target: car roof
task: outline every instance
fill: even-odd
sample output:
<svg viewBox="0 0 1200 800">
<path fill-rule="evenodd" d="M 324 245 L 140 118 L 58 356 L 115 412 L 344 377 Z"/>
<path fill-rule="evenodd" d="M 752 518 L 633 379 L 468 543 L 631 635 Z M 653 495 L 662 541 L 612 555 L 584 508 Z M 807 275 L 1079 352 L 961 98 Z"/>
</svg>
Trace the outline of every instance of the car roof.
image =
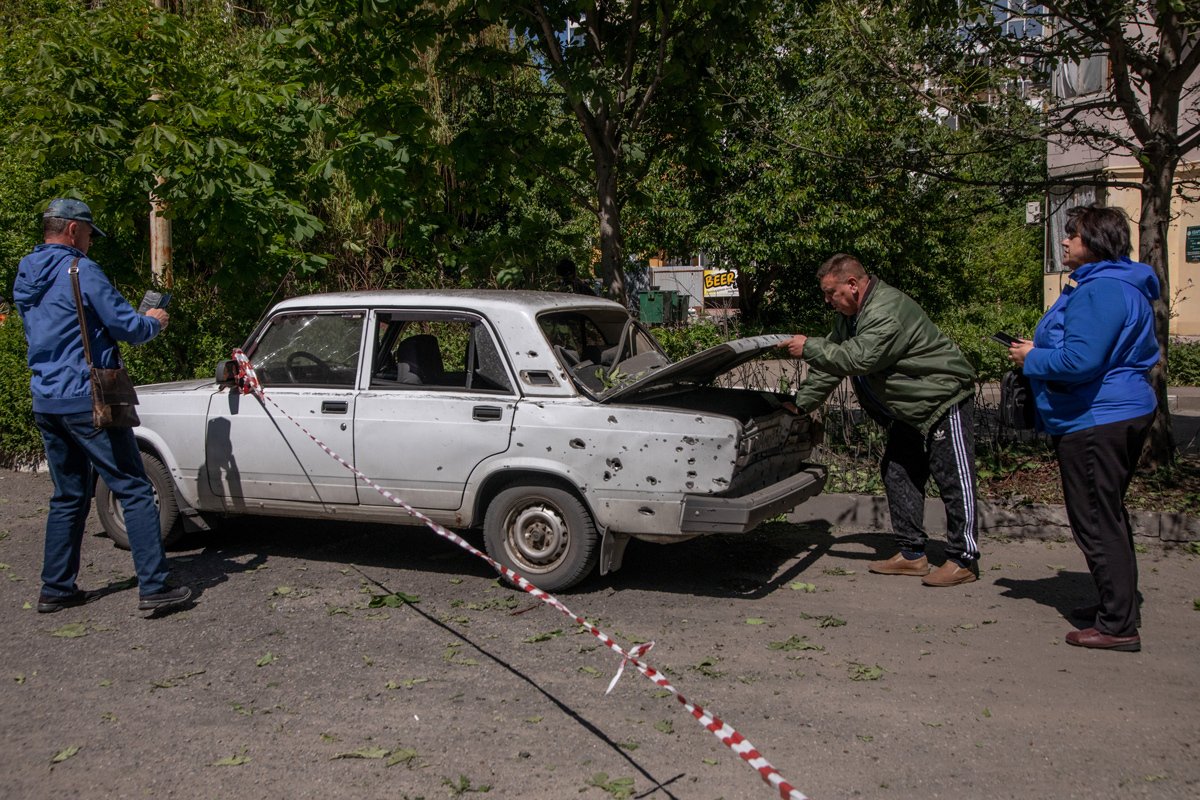
<svg viewBox="0 0 1200 800">
<path fill-rule="evenodd" d="M 275 312 L 303 308 L 343 308 L 351 306 L 384 307 L 391 305 L 438 308 L 452 306 L 484 313 L 521 311 L 534 314 L 551 311 L 591 308 L 612 308 L 624 310 L 620 304 L 603 298 L 567 293 L 520 290 L 480 289 L 446 290 L 374 290 L 312 294 L 285 299 L 274 307 Z"/>
</svg>

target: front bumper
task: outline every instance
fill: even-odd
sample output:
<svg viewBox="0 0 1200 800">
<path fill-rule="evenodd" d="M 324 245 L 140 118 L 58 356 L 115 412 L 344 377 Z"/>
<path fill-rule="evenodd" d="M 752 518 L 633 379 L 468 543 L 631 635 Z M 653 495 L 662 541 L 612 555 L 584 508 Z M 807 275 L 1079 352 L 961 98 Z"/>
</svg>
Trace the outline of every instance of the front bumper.
<svg viewBox="0 0 1200 800">
<path fill-rule="evenodd" d="M 789 510 L 822 491 L 826 480 L 826 468 L 819 465 L 810 465 L 793 476 L 752 493 L 738 497 L 722 497 L 691 495 L 684 498 L 680 523 L 680 532 L 688 534 L 745 533 L 764 521 Z"/>
</svg>

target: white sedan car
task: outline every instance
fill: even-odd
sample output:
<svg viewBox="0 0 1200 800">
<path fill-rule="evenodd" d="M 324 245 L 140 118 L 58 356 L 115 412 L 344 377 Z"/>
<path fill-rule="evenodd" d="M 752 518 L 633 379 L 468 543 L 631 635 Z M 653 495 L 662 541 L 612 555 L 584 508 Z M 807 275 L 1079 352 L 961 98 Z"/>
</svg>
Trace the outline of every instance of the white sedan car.
<svg viewBox="0 0 1200 800">
<path fill-rule="evenodd" d="M 715 377 L 779 345 L 784 335 L 734 340 L 673 364 L 648 332 L 619 303 L 578 295 L 513 291 L 374 291 L 315 295 L 286 300 L 274 307 L 244 345 L 267 396 L 341 457 L 417 509 L 448 528 L 483 528 L 488 554 L 548 591 L 573 586 L 598 566 L 602 574 L 617 569 L 630 538 L 668 543 L 703 534 L 745 532 L 820 492 L 826 471 L 807 461 L 821 432 L 811 417 L 785 411 L 786 395 L 712 385 Z M 134 429 L 159 500 L 164 539 L 207 528 L 226 515 L 260 515 L 419 524 L 412 516 L 363 483 L 277 410 L 234 386 L 232 362 L 222 362 L 215 378 L 139 387 L 141 427 Z M 128 545 L 119 504 L 101 483 L 96 493 L 104 530 L 119 544 Z"/>
</svg>

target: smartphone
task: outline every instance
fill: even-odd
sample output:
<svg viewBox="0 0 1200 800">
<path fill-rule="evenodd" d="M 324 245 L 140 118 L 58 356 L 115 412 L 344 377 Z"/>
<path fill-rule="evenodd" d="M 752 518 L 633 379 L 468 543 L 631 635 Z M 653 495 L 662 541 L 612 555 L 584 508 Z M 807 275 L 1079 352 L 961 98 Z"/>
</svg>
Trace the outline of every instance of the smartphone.
<svg viewBox="0 0 1200 800">
<path fill-rule="evenodd" d="M 1004 332 L 996 332 L 989 338 L 1007 347 L 1009 347 L 1017 343 L 1021 340 Z"/>
<path fill-rule="evenodd" d="M 147 290 L 138 308 L 138 314 L 144 314 L 149 310 L 153 308 L 165 309 L 169 303 L 171 298 L 171 293 L 159 293 L 151 290 Z"/>
</svg>

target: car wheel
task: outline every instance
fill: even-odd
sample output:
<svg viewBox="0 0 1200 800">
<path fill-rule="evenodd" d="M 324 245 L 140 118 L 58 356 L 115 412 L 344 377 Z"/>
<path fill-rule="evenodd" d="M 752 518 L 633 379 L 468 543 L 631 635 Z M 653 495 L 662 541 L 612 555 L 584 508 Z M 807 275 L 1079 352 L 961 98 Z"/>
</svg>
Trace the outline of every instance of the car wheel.
<svg viewBox="0 0 1200 800">
<path fill-rule="evenodd" d="M 568 588 L 582 581 L 596 565 L 599 555 L 599 537 L 590 514 L 577 497 L 561 489 L 544 485 L 522 485 L 510 487 L 499 493 L 489 506 L 484 523 L 485 546 L 492 558 L 509 567 L 543 590 L 552 591 Z"/>
<path fill-rule="evenodd" d="M 144 467 L 153 489 L 159 513 L 161 536 L 164 547 L 170 546 L 182 536 L 183 528 L 172 478 L 164 464 L 152 454 L 142 453 Z M 123 509 L 119 501 L 101 479 L 97 484 L 96 495 L 97 513 L 105 532 L 118 548 L 129 550 L 130 546 L 126 529 Z"/>
</svg>

